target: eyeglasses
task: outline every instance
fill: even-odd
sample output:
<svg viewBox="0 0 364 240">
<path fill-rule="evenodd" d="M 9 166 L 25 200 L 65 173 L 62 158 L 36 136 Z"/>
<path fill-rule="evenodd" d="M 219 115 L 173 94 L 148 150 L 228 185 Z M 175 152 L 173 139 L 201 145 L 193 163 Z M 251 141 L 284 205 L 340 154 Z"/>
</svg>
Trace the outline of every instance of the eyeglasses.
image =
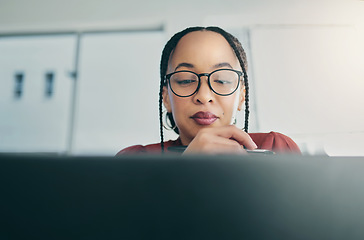
<svg viewBox="0 0 364 240">
<path fill-rule="evenodd" d="M 230 69 L 219 69 L 209 73 L 204 73 L 198 74 L 194 72 L 185 70 L 181 71 L 177 71 L 166 75 L 165 78 L 174 94 L 180 97 L 187 97 L 191 96 L 196 93 L 199 89 L 201 85 L 201 77 L 206 76 L 208 80 L 208 86 L 215 94 L 223 96 L 227 96 L 233 94 L 238 88 L 240 83 L 240 79 L 243 74 L 241 71 Z"/>
</svg>

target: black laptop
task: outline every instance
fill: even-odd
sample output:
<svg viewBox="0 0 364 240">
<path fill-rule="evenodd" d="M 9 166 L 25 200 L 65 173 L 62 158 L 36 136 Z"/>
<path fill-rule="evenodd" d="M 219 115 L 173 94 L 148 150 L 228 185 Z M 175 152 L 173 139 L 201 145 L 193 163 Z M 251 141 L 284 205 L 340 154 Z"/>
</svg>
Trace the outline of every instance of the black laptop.
<svg viewBox="0 0 364 240">
<path fill-rule="evenodd" d="M 193 156 L 185 157 L 173 155 L 128 156 L 120 157 L 72 157 L 2 154 L 0 158 L 0 239 L 305 239 L 364 239 L 364 158 L 335 158 L 323 156 L 312 157 L 289 155 L 207 156 Z"/>
</svg>

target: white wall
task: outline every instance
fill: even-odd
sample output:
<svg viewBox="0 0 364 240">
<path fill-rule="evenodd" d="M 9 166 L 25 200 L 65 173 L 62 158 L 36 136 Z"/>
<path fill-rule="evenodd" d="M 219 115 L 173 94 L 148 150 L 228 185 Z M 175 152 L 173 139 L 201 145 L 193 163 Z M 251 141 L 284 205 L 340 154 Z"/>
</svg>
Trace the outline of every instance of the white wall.
<svg viewBox="0 0 364 240">
<path fill-rule="evenodd" d="M 252 104 L 253 114 L 251 118 L 252 130 L 257 131 L 277 130 L 289 135 L 300 144 L 304 152 L 313 154 L 325 151 L 332 155 L 364 155 L 363 151 L 357 151 L 364 143 L 364 128 L 361 123 L 364 116 L 361 93 L 364 88 L 363 58 L 364 52 L 361 42 L 364 42 L 364 0 L 323 0 L 313 1 L 284 0 L 194 1 L 115 1 L 110 0 L 100 1 L 46 1 L 42 0 L 24 1 L 8 1 L 0 0 L 0 35 L 32 33 L 40 33 L 130 30 L 147 30 L 164 29 L 164 40 L 168 39 L 175 32 L 192 25 L 218 25 L 238 35 L 250 56 L 249 71 L 252 88 Z M 88 152 L 76 143 L 88 141 L 83 145 L 91 147 L 92 138 L 78 134 L 87 131 L 86 126 L 75 123 L 73 151 Z M 116 145 L 94 149 L 94 153 L 111 154 L 118 150 Z M 88 104 L 80 99 L 76 115 L 85 110 Z M 80 69 L 84 69 L 86 62 L 93 60 L 85 55 L 81 62 Z M 80 83 L 78 97 L 85 93 Z M 272 102 L 272 94 L 281 96 Z M 299 106 L 294 111 L 290 105 L 295 104 Z M 97 135 L 108 131 L 101 128 Z M 143 143 L 142 139 L 135 143 Z M 81 81 L 86 76 L 80 76 Z M 113 142 L 118 137 L 114 135 Z"/>
</svg>

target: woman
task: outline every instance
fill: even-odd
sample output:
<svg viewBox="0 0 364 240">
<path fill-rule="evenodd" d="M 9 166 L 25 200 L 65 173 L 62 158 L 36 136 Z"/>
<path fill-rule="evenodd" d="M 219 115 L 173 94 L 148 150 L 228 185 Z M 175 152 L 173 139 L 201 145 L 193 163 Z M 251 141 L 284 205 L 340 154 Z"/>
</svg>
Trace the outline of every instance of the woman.
<svg viewBox="0 0 364 240">
<path fill-rule="evenodd" d="M 235 37 L 218 27 L 192 27 L 175 34 L 167 43 L 162 54 L 160 70 L 161 78 L 159 100 L 161 143 L 144 146 L 140 145 L 132 146 L 122 150 L 117 154 L 133 153 L 172 152 L 178 149 L 182 149 L 183 154 L 194 153 L 206 153 L 210 154 L 223 153 L 229 154 L 246 153 L 246 150 L 261 149 L 272 150 L 276 152 L 300 152 L 298 147 L 289 137 L 273 132 L 248 134 L 249 100 L 249 93 L 246 55 L 240 43 Z M 171 127 L 179 136 L 178 140 L 164 142 L 163 135 L 163 117 L 162 104 L 164 105 Z M 234 125 L 236 113 L 244 108 L 245 102 L 245 124 L 244 131 Z"/>
</svg>

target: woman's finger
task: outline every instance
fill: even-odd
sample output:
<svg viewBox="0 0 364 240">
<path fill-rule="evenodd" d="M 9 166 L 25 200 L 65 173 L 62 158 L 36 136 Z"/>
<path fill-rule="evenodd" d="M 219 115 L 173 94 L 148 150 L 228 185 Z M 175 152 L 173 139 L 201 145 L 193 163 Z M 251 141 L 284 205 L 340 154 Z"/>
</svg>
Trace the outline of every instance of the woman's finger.
<svg viewBox="0 0 364 240">
<path fill-rule="evenodd" d="M 233 125 L 229 125 L 231 126 L 225 126 L 220 128 L 216 128 L 212 130 L 216 130 L 216 134 L 222 137 L 231 139 L 236 141 L 241 145 L 250 150 L 256 149 L 258 147 L 257 146 L 248 134 L 242 130 Z"/>
</svg>

